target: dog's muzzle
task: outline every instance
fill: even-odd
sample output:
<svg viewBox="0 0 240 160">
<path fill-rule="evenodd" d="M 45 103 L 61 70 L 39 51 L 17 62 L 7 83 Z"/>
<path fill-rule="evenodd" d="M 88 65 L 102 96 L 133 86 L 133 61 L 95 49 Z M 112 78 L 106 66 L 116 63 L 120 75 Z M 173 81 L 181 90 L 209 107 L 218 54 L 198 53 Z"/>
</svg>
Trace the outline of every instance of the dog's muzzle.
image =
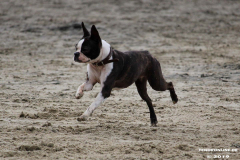
<svg viewBox="0 0 240 160">
<path fill-rule="evenodd" d="M 79 59 L 78 59 L 80 55 L 80 53 L 79 52 L 75 52 L 74 55 L 74 61 L 79 62 Z"/>
</svg>

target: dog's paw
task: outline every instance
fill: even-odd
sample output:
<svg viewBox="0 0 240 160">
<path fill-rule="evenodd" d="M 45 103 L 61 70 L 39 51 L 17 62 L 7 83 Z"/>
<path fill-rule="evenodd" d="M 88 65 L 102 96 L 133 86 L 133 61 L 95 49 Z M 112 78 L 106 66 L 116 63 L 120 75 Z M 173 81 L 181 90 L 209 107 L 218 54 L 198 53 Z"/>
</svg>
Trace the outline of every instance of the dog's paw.
<svg viewBox="0 0 240 160">
<path fill-rule="evenodd" d="M 151 122 L 151 127 L 157 127 L 157 125 L 158 121 L 153 121 L 155 122 Z"/>
<path fill-rule="evenodd" d="M 158 122 L 156 118 L 152 118 L 151 121 L 151 125 L 152 127 L 156 127 Z"/>
<path fill-rule="evenodd" d="M 173 101 L 172 99 L 173 104 L 176 104 L 178 101 L 177 95 Z"/>
<path fill-rule="evenodd" d="M 80 99 L 83 95 L 85 93 L 81 92 L 77 92 L 75 96 L 76 99 Z"/>
<path fill-rule="evenodd" d="M 78 119 L 77 117 L 77 121 L 80 121 L 78 122 L 83 121 L 87 121 L 88 117 L 84 115 L 81 115 Z"/>
</svg>

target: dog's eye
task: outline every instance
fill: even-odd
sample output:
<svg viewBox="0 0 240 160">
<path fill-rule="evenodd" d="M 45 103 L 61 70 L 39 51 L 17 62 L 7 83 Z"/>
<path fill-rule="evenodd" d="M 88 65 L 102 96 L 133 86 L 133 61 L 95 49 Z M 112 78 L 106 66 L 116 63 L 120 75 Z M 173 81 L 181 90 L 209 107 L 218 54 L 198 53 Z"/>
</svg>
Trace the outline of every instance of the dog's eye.
<svg viewBox="0 0 240 160">
<path fill-rule="evenodd" d="M 77 51 L 77 45 L 76 43 L 75 48 Z"/>
</svg>

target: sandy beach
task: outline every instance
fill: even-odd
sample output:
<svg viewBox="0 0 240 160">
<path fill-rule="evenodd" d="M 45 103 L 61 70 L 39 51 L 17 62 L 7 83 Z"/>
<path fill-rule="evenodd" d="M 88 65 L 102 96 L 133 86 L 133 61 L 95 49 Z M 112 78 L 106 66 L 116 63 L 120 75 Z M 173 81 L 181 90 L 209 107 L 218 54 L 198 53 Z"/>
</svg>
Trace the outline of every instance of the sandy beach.
<svg viewBox="0 0 240 160">
<path fill-rule="evenodd" d="M 153 160 L 164 159 L 225 159 L 236 160 L 240 158 L 240 36 L 240 1 L 228 0 L 181 0 L 177 1 L 169 0 L 135 0 L 131 1 L 123 0 L 119 1 L 107 0 L 100 1 L 94 0 L 30 0 L 1 0 L 0 13 L 0 159 L 90 159 L 149 159 Z M 158 120 L 157 127 L 150 127 L 149 110 L 146 104 L 140 97 L 134 84 L 125 89 L 112 91 L 111 96 L 98 108 L 94 112 L 88 121 L 77 122 L 77 119 L 93 101 L 100 89 L 99 83 L 80 99 L 75 99 L 75 93 L 79 85 L 86 80 L 86 64 L 74 63 L 73 58 L 76 44 L 82 36 L 81 21 L 89 30 L 94 23 L 97 28 L 102 39 L 106 40 L 111 46 L 120 51 L 139 50 L 147 50 L 160 62 L 165 80 L 173 82 L 179 100 L 177 104 L 173 104 L 168 92 L 155 92 L 148 84 L 148 92 L 153 102 Z M 230 149 L 230 151 L 204 151 L 200 149 Z"/>
</svg>

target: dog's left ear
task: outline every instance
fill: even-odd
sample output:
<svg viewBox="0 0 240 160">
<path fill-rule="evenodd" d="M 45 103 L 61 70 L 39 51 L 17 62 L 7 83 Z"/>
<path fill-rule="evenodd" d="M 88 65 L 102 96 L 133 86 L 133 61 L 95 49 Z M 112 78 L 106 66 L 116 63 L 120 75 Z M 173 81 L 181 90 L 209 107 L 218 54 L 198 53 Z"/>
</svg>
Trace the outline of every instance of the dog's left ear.
<svg viewBox="0 0 240 160">
<path fill-rule="evenodd" d="M 101 43 L 102 45 L 101 40 L 101 39 L 97 30 L 94 24 L 91 29 L 91 34 L 90 39 L 91 39 L 98 43 L 99 45 L 99 47 L 101 47 Z"/>
<path fill-rule="evenodd" d="M 82 25 L 81 23 L 83 31 L 84 35 L 83 35 L 82 39 L 86 37 L 90 36 L 90 34 L 86 28 L 83 22 L 82 21 Z"/>
</svg>

